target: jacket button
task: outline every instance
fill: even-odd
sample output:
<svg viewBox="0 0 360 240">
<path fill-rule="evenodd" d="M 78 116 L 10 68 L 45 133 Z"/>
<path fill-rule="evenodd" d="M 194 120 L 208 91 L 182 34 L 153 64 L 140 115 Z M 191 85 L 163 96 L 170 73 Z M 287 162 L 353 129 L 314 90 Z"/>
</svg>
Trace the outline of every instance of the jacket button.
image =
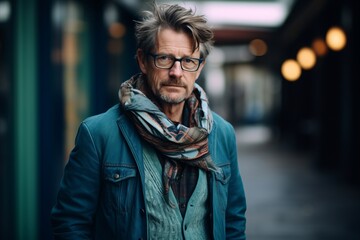
<svg viewBox="0 0 360 240">
<path fill-rule="evenodd" d="M 140 214 L 143 215 L 145 215 L 145 209 L 143 208 L 140 209 Z"/>
<path fill-rule="evenodd" d="M 120 174 L 116 173 L 114 175 L 114 179 L 119 179 L 120 178 Z"/>
</svg>

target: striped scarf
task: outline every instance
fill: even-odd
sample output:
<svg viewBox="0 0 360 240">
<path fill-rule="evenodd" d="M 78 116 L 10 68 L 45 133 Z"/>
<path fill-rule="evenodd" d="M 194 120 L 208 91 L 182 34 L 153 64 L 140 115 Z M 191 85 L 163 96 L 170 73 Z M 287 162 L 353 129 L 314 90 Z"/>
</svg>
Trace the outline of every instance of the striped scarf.
<svg viewBox="0 0 360 240">
<path fill-rule="evenodd" d="M 180 124 L 176 125 L 162 112 L 156 104 L 147 97 L 145 83 L 142 75 L 136 75 L 121 85 L 119 92 L 119 97 L 121 105 L 135 125 L 139 134 L 156 149 L 161 153 L 161 156 L 164 161 L 163 174 L 164 193 L 167 203 L 173 206 L 176 206 L 169 201 L 169 191 L 171 182 L 176 179 L 179 167 L 178 164 L 182 163 L 197 167 L 206 171 L 217 171 L 218 169 L 213 162 L 209 153 L 208 142 L 208 136 L 211 131 L 213 122 L 211 112 L 208 106 L 208 101 L 205 92 L 200 86 L 195 83 L 193 92 L 190 97 L 186 100 L 186 105 L 189 110 L 189 127 Z"/>
</svg>

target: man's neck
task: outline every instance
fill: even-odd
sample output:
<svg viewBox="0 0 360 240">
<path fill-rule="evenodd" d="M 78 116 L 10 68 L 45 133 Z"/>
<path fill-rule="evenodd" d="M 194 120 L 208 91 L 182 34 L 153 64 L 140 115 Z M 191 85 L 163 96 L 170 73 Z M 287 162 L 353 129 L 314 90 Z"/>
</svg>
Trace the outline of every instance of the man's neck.
<svg viewBox="0 0 360 240">
<path fill-rule="evenodd" d="M 184 102 L 177 104 L 162 104 L 161 109 L 162 107 L 162 110 L 165 114 L 171 121 L 181 123 L 182 121 L 182 117 L 184 105 Z"/>
</svg>

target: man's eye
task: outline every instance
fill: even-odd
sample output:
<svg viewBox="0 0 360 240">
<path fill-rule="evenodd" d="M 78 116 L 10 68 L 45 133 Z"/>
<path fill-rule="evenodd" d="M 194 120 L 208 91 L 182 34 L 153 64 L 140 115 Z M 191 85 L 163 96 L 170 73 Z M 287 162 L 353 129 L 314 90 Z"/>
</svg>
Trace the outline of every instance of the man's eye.
<svg viewBox="0 0 360 240">
<path fill-rule="evenodd" d="M 170 61 L 171 59 L 171 57 L 167 55 L 160 55 L 162 56 L 158 56 L 158 59 L 162 61 Z"/>
<path fill-rule="evenodd" d="M 195 61 L 193 59 L 189 58 L 185 58 L 183 61 L 186 63 L 194 63 Z"/>
</svg>

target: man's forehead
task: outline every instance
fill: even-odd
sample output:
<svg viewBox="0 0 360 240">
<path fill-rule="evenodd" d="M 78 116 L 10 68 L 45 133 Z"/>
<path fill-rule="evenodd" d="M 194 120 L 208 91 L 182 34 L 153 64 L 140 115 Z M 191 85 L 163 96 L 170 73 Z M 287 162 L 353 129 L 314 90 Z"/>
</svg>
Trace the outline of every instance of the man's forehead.
<svg viewBox="0 0 360 240">
<path fill-rule="evenodd" d="M 155 42 L 155 50 L 160 51 L 173 50 L 175 49 L 180 50 L 184 52 L 189 55 L 192 55 L 197 53 L 200 52 L 198 48 L 196 50 L 195 45 L 196 45 L 194 39 L 187 33 L 183 31 L 176 31 L 172 29 L 163 29 L 160 31 L 158 31 Z"/>
</svg>

